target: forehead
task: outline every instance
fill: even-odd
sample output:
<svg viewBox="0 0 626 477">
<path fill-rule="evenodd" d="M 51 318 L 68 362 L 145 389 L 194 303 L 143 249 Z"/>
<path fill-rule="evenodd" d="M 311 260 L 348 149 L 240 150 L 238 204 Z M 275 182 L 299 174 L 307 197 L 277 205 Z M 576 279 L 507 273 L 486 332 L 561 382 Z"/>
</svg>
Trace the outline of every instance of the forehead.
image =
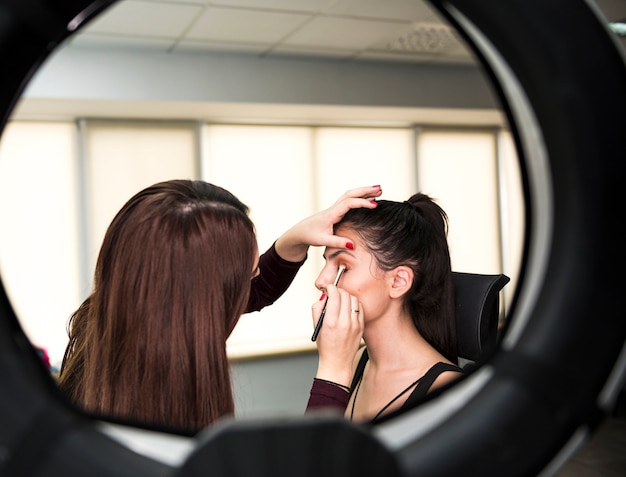
<svg viewBox="0 0 626 477">
<path fill-rule="evenodd" d="M 369 255 L 368 250 L 364 247 L 363 242 L 359 235 L 347 228 L 337 229 L 336 234 L 349 239 L 354 245 L 354 249 L 352 250 L 344 248 L 326 247 L 323 256 L 326 261 L 331 260 L 341 256 L 342 257 L 350 257 L 356 259 L 366 254 Z"/>
</svg>

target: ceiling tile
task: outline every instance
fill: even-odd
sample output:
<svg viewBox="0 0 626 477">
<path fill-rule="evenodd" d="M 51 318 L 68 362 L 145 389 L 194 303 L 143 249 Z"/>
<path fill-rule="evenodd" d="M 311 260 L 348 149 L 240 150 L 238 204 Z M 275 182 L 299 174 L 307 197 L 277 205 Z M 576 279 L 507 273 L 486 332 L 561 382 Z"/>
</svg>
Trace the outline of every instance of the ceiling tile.
<svg viewBox="0 0 626 477">
<path fill-rule="evenodd" d="M 242 7 L 258 10 L 260 9 L 275 10 L 280 10 L 285 11 L 315 13 L 325 10 L 327 6 L 333 4 L 336 0 L 213 0 L 210 5 L 217 6 Z"/>
<path fill-rule="evenodd" d="M 290 46 L 308 46 L 358 50 L 366 48 L 406 26 L 401 23 L 376 21 L 329 17 L 317 17 L 285 40 L 282 44 Z"/>
<path fill-rule="evenodd" d="M 117 34 L 133 36 L 148 36 L 166 38 L 175 38 L 180 36 L 202 9 L 199 5 L 160 3 L 144 1 L 125 0 L 115 4 L 99 16 L 91 23 L 87 25 L 85 32 L 98 33 Z"/>
<path fill-rule="evenodd" d="M 446 56 L 439 54 L 414 53 L 390 51 L 372 50 L 367 50 L 358 54 L 354 59 L 357 60 L 383 61 L 400 62 L 406 63 L 435 64 L 447 63 L 454 64 L 475 64 L 473 58 L 465 56 Z"/>
<path fill-rule="evenodd" d="M 170 39 L 151 38 L 141 37 L 132 37 L 116 35 L 105 35 L 84 33 L 72 39 L 71 46 L 100 48 L 107 47 L 124 47 L 148 49 L 163 51 L 168 51 L 172 46 L 174 41 Z"/>
<path fill-rule="evenodd" d="M 268 56 L 286 56 L 309 57 L 314 57 L 328 59 L 351 59 L 355 54 L 355 50 L 345 50 L 329 48 L 317 47 L 278 46 L 272 49 Z"/>
<path fill-rule="evenodd" d="M 268 49 L 267 45 L 255 43 L 236 43 L 198 40 L 181 40 L 172 51 L 189 51 L 204 52 L 243 53 L 251 55 L 259 55 L 266 52 Z"/>
<path fill-rule="evenodd" d="M 146 2 L 157 3 L 171 3 L 178 4 L 182 3 L 187 4 L 206 5 L 211 0 L 142 0 Z M 121 0 L 119 1 L 123 1 L 125 0 Z"/>
<path fill-rule="evenodd" d="M 331 3 L 325 13 L 330 14 L 375 18 L 381 20 L 404 20 L 411 21 L 415 20 L 426 21 L 434 21 L 436 18 L 433 7 L 421 0 L 338 0 Z"/>
<path fill-rule="evenodd" d="M 397 52 L 404 54 L 409 54 L 413 53 L 418 54 L 456 56 L 468 56 L 469 52 L 464 42 L 458 35 L 454 29 L 445 25 L 437 23 L 429 23 L 415 22 L 398 30 L 391 35 L 382 38 L 377 42 L 371 45 L 370 50 Z"/>
<path fill-rule="evenodd" d="M 224 41 L 244 42 L 272 44 L 278 41 L 307 21 L 310 16 L 302 14 L 241 10 L 209 7 L 203 13 L 187 34 L 186 39 L 198 39 Z"/>
<path fill-rule="evenodd" d="M 422 61 L 471 62 L 474 58 L 462 42 L 449 41 L 445 36 L 445 31 L 436 30 L 446 23 L 435 8 L 427 0 L 119 0 L 73 36 L 71 44 L 99 47 L 128 45 L 134 47 L 182 50 L 245 52 L 256 55 L 272 52 L 283 55 L 326 56 L 334 58 L 379 59 L 405 61 Z M 626 18 L 626 0 L 594 0 L 610 22 Z M 626 37 L 618 39 L 626 48 Z"/>
</svg>

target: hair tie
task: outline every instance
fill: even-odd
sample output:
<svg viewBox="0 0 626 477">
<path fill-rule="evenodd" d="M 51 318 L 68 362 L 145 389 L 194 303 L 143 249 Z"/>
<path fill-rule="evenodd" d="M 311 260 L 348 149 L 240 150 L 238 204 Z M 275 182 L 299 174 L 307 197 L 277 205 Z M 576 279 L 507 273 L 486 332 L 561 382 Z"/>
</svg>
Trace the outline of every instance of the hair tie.
<svg viewBox="0 0 626 477">
<path fill-rule="evenodd" d="M 423 217 L 425 217 L 423 210 L 416 204 L 413 203 L 407 200 L 405 200 L 404 203 L 410 206 L 413 210 L 417 212 L 418 216 Z"/>
<path fill-rule="evenodd" d="M 409 205 L 411 207 L 419 212 L 421 212 L 419 208 L 418 208 L 416 204 L 412 203 L 407 200 L 405 200 L 404 203 Z"/>
</svg>

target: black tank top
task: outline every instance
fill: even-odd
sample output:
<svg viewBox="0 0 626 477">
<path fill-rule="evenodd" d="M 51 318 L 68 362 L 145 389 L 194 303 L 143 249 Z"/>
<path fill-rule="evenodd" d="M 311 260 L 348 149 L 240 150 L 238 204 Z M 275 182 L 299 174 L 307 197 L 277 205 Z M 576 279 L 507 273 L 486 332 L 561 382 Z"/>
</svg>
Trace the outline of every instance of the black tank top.
<svg viewBox="0 0 626 477">
<path fill-rule="evenodd" d="M 430 388 L 439 375 L 448 371 L 463 372 L 462 368 L 448 363 L 438 362 L 429 369 L 418 381 L 414 389 L 406 400 L 404 404 L 399 408 L 400 410 L 412 408 L 427 394 Z M 367 348 L 364 350 L 356 368 L 350 388 L 350 398 L 362 379 L 365 366 L 369 358 Z"/>
</svg>

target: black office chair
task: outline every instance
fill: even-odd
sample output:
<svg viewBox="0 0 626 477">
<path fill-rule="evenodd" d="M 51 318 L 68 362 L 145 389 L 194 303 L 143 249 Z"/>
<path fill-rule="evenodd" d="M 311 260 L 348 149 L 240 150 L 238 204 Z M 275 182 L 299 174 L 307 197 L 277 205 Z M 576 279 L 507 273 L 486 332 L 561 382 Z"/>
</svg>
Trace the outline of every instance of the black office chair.
<svg viewBox="0 0 626 477">
<path fill-rule="evenodd" d="M 503 274 L 493 274 L 495 275 L 453 272 L 453 279 L 455 291 L 457 338 L 457 346 L 459 358 L 469 361 L 468 365 L 477 361 L 494 349 L 497 342 L 499 314 L 499 292 L 511 279 Z"/>
</svg>

